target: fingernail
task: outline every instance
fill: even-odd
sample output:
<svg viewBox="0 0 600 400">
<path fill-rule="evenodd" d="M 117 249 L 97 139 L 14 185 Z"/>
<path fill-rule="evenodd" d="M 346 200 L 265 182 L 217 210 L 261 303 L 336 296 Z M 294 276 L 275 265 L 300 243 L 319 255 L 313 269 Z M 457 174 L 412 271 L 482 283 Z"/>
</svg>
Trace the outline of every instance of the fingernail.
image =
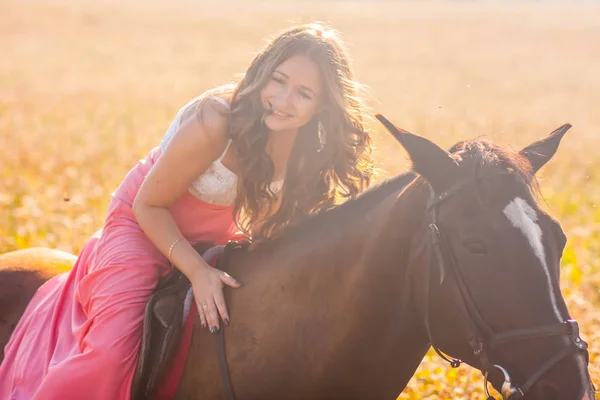
<svg viewBox="0 0 600 400">
<path fill-rule="evenodd" d="M 229 325 L 229 320 L 230 319 L 226 318 L 224 320 L 225 325 L 229 326 L 227 325 Z"/>
<path fill-rule="evenodd" d="M 241 286 L 242 284 L 240 282 L 236 280 L 235 282 L 236 284 Z"/>
<path fill-rule="evenodd" d="M 202 328 L 206 328 L 206 324 L 204 323 L 202 323 L 201 326 Z"/>
<path fill-rule="evenodd" d="M 210 330 L 210 332 L 214 334 L 215 333 L 219 330 L 218 329 L 217 327 L 211 327 Z"/>
</svg>

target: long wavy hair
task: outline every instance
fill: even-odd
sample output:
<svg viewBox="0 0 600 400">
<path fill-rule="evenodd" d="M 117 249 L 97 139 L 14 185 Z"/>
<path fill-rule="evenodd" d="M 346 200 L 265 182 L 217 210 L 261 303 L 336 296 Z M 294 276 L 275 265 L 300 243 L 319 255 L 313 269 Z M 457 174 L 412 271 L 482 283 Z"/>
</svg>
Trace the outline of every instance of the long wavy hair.
<svg viewBox="0 0 600 400">
<path fill-rule="evenodd" d="M 265 219 L 253 239 L 273 237 L 286 226 L 299 220 L 304 216 L 349 198 L 353 198 L 370 185 L 373 170 L 371 134 L 365 129 L 366 106 L 359 96 L 359 86 L 354 80 L 346 50 L 336 30 L 314 23 L 293 27 L 281 33 L 256 55 L 245 74 L 236 85 L 228 85 L 209 91 L 214 95 L 221 95 L 231 102 L 230 133 L 238 167 L 238 193 L 234 206 L 234 218 L 239 229 L 248 235 L 256 223 L 266 215 L 270 215 L 277 195 L 269 188 L 274 176 L 274 165 L 265 150 L 268 138 L 268 130 L 263 121 L 265 110 L 261 102 L 260 93 L 269 81 L 277 66 L 292 56 L 300 54 L 308 56 L 318 66 L 325 86 L 322 111 L 299 130 L 289 158 L 284 181 L 280 206 L 272 215 Z M 320 121 L 322 128 L 323 145 L 319 138 L 318 129 Z"/>
</svg>

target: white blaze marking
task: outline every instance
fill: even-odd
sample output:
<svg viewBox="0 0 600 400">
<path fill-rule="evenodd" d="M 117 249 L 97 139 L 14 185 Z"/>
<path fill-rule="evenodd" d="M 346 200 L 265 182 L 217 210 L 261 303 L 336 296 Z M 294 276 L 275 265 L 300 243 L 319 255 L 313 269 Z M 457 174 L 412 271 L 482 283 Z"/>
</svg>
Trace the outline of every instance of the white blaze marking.
<svg viewBox="0 0 600 400">
<path fill-rule="evenodd" d="M 527 239 L 535 254 L 539 260 L 546 276 L 551 300 L 554 311 L 559 321 L 564 321 L 558 308 L 556 300 L 549 270 L 547 265 L 545 251 L 542 240 L 542 232 L 540 227 L 537 223 L 537 212 L 523 199 L 517 197 L 506 206 L 503 211 L 514 227 L 520 230 Z"/>
<path fill-rule="evenodd" d="M 541 229 L 537 223 L 537 212 L 523 199 L 517 197 L 506 206 L 503 211 L 514 227 L 520 230 L 527 239 L 535 254 L 540 261 L 547 279 L 551 300 L 555 314 L 560 322 L 564 320 L 559 312 L 551 279 L 549 270 L 547 265 L 545 251 L 542 240 L 542 233 Z M 590 390 L 588 381 L 585 380 L 588 375 L 585 365 L 583 355 L 577 355 L 576 360 L 582 382 L 582 387 L 586 390 L 586 394 L 582 400 L 589 398 L 587 394 Z M 563 337 L 563 342 L 568 343 L 568 339 Z"/>
</svg>

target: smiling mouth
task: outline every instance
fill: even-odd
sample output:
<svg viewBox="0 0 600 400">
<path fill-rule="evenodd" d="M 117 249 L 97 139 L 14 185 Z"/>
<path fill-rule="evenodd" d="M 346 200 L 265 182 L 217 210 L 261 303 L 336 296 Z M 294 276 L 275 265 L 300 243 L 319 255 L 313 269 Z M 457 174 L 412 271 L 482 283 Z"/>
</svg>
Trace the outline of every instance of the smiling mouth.
<svg viewBox="0 0 600 400">
<path fill-rule="evenodd" d="M 268 114 L 278 116 L 276 117 L 283 118 L 290 118 L 293 116 L 292 115 L 282 112 L 273 107 L 273 105 L 269 102 L 267 102 L 269 108 L 267 111 Z"/>
</svg>

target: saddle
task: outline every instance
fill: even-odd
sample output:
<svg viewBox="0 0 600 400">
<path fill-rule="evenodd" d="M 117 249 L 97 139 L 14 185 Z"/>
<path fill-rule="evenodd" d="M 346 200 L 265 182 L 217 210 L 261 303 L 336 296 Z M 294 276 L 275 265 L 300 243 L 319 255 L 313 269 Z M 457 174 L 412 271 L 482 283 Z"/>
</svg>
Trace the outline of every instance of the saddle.
<svg viewBox="0 0 600 400">
<path fill-rule="evenodd" d="M 142 400 L 151 399 L 157 385 L 169 370 L 179 346 L 185 323 L 185 305 L 190 283 L 186 276 L 176 268 L 159 281 L 145 309 L 142 338 L 138 361 L 132 384 L 131 399 L 136 400 Z M 193 246 L 196 251 L 202 255 L 209 249 L 215 247 L 214 244 L 201 242 Z"/>
</svg>

